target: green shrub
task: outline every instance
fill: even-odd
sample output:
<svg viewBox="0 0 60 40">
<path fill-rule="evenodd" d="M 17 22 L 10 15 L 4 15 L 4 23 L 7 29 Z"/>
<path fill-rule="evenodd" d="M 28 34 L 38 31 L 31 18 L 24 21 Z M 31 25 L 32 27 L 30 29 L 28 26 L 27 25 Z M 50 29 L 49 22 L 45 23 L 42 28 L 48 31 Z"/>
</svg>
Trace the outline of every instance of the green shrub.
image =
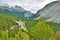
<svg viewBox="0 0 60 40">
<path fill-rule="evenodd" d="M 15 32 L 17 32 L 13 29 L 9 31 L 9 37 L 15 37 Z"/>
<path fill-rule="evenodd" d="M 46 24 L 47 23 L 43 21 L 39 21 L 34 27 L 32 27 L 31 31 L 29 33 L 32 39 L 33 37 L 34 39 L 35 40 L 49 40 L 49 38 L 53 37 L 54 33 L 50 25 Z"/>
<path fill-rule="evenodd" d="M 21 40 L 29 40 L 29 35 L 21 30 L 20 28 L 18 32 L 16 35 L 16 39 Z"/>
<path fill-rule="evenodd" d="M 8 32 L 6 31 L 2 31 L 1 34 L 1 38 L 5 40 L 9 39 L 8 38 Z"/>
</svg>

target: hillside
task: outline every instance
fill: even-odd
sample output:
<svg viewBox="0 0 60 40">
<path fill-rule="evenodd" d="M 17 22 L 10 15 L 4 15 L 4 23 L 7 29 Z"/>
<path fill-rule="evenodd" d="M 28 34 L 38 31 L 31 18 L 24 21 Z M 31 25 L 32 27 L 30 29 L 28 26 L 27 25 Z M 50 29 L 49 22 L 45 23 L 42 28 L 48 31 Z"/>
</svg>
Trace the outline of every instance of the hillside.
<svg viewBox="0 0 60 40">
<path fill-rule="evenodd" d="M 51 22 L 60 23 L 60 2 L 58 1 L 54 1 L 56 2 L 51 2 L 53 3 L 48 4 L 43 8 L 39 10 L 38 11 L 33 17 L 34 17 L 34 20 L 44 20 L 48 22 Z"/>
<path fill-rule="evenodd" d="M 19 18 L 24 18 L 22 19 L 27 18 L 28 18 L 32 16 L 34 14 L 29 11 L 24 10 L 23 8 L 17 5 L 13 7 L 5 6 L 0 6 L 0 15 L 2 13 L 14 16 L 17 16 Z"/>
<path fill-rule="evenodd" d="M 8 15 L 1 13 L 0 16 L 0 30 L 10 30 L 8 29 L 14 25 L 16 25 L 16 24 L 12 19 L 18 20 L 18 18 L 13 16 Z"/>
</svg>

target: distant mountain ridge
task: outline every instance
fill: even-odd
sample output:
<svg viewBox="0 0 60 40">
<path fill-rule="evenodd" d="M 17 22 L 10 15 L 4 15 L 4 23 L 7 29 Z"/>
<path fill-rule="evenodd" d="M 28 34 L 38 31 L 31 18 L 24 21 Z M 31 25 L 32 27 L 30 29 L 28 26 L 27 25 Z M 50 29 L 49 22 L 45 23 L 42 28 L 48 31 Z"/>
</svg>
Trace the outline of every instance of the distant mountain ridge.
<svg viewBox="0 0 60 40">
<path fill-rule="evenodd" d="M 28 18 L 32 16 L 34 14 L 29 11 L 24 10 L 21 6 L 15 5 L 17 6 L 12 7 L 6 6 L 0 6 L 0 13 L 8 14 L 13 16 L 13 15 L 18 17 L 21 18 Z M 30 16 L 29 14 L 30 12 Z M 28 16 L 25 16 L 26 15 Z"/>
<path fill-rule="evenodd" d="M 46 5 L 43 9 L 39 10 L 38 11 L 33 17 L 34 20 L 44 20 L 48 22 L 53 22 L 60 23 L 60 1 L 56 1 L 51 3 Z"/>
</svg>

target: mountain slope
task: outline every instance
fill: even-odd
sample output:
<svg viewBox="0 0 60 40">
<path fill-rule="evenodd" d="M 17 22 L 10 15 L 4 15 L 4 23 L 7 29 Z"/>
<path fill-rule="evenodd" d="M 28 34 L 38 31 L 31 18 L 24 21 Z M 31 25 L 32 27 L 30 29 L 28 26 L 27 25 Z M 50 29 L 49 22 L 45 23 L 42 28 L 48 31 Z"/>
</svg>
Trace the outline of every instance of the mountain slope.
<svg viewBox="0 0 60 40">
<path fill-rule="evenodd" d="M 54 1 L 56 2 L 53 2 L 49 4 L 46 5 L 43 9 L 39 10 L 38 11 L 34 16 L 34 20 L 44 20 L 48 22 L 55 22 L 60 23 L 60 2 L 58 1 Z"/>
<path fill-rule="evenodd" d="M 8 7 L 8 6 L 0 6 L 0 13 L 3 13 L 8 15 L 17 16 L 18 18 L 28 18 L 31 17 L 34 14 L 29 11 L 24 10 L 22 7 L 18 6 L 17 4 L 16 6 L 13 7 Z M 26 17 L 25 14 L 29 16 Z M 29 14 L 30 13 L 30 15 Z M 27 14 L 26 14 L 27 13 Z"/>
</svg>

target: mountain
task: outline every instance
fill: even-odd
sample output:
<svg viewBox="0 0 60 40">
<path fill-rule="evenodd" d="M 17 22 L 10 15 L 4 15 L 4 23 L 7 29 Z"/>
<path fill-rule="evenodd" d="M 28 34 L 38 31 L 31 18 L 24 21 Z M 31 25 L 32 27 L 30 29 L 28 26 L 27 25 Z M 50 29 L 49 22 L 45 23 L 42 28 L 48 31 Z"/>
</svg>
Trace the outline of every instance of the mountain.
<svg viewBox="0 0 60 40">
<path fill-rule="evenodd" d="M 34 20 L 44 20 L 48 22 L 53 22 L 60 23 L 60 1 L 55 1 L 53 2 L 48 4 L 43 8 L 39 10 L 38 11 L 33 17 Z"/>
<path fill-rule="evenodd" d="M 28 18 L 32 16 L 34 14 L 32 12 L 24 10 L 21 6 L 15 5 L 17 6 L 11 7 L 13 6 L 0 6 L 0 15 L 1 13 L 9 15 L 16 16 L 19 18 L 23 18 L 21 19 L 26 18 Z M 30 14 L 30 15 L 29 16 L 29 14 Z M 27 15 L 27 16 L 26 17 L 26 15 Z"/>
</svg>

